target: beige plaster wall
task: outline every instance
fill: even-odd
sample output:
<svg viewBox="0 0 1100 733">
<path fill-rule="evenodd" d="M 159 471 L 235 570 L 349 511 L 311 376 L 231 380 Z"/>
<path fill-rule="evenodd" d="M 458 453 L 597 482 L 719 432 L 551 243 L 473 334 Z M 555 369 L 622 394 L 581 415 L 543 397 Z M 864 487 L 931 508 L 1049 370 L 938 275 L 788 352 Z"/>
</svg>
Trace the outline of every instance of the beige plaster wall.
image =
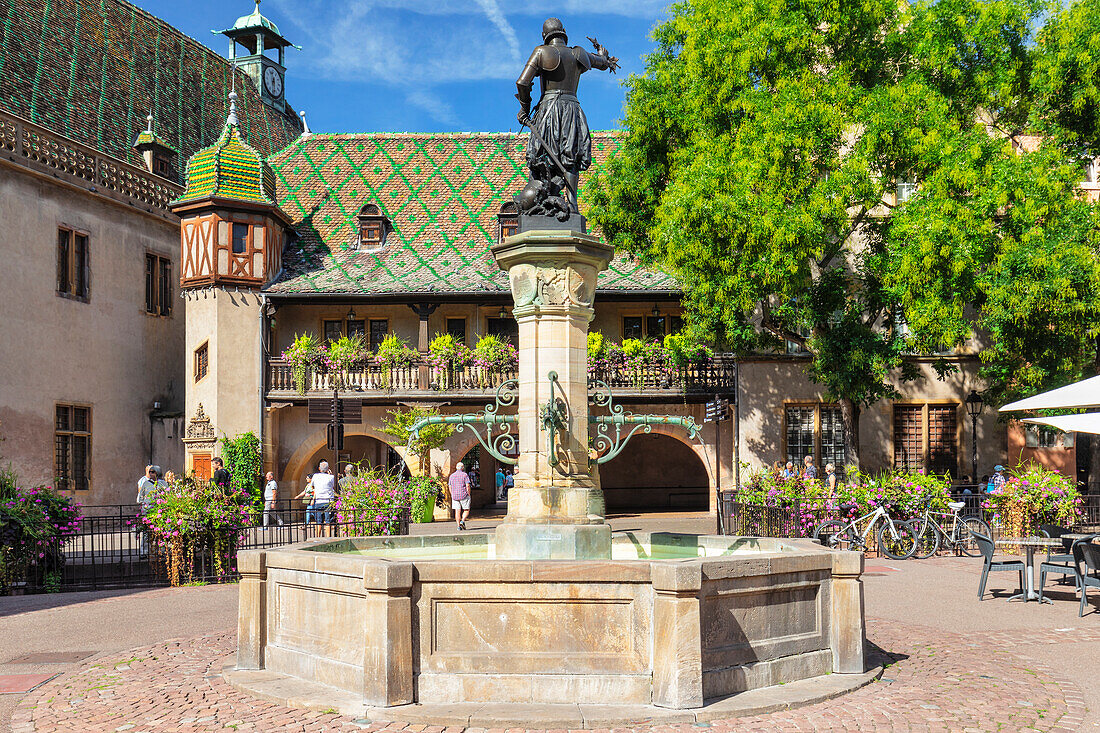
<svg viewBox="0 0 1100 733">
<path fill-rule="evenodd" d="M 260 315 L 262 304 L 261 296 L 255 292 L 217 287 L 190 291 L 185 294 L 187 318 L 187 373 L 186 416 L 189 421 L 194 417 L 200 403 L 209 418 L 218 438 L 252 431 L 260 436 L 263 376 Z M 205 342 L 209 350 L 209 370 L 205 378 L 196 382 L 194 378 L 194 351 Z"/>
<path fill-rule="evenodd" d="M 784 458 L 785 404 L 825 402 L 824 389 L 806 378 L 804 359 L 789 359 L 743 361 L 740 366 L 741 436 L 739 445 L 741 462 L 755 468 Z M 958 370 L 943 380 L 938 379 L 929 362 L 918 364 L 921 377 L 914 381 L 894 384 L 902 396 L 899 400 L 881 400 L 862 409 L 860 421 L 861 467 L 868 472 L 889 469 L 893 463 L 893 406 L 895 402 L 930 403 L 954 402 L 959 404 L 959 470 L 962 475 L 971 473 L 971 422 L 962 403 L 971 388 L 983 388 L 975 377 L 977 364 L 968 360 L 960 364 Z M 986 407 L 978 421 L 978 474 L 990 473 L 993 465 L 1006 460 L 1006 428 L 992 408 Z"/>
<path fill-rule="evenodd" d="M 0 294 L 0 438 L 0 460 L 11 462 L 26 484 L 54 483 L 54 415 L 56 402 L 90 405 L 92 415 L 91 490 L 78 492 L 78 500 L 85 504 L 132 502 L 149 453 L 150 410 L 157 399 L 165 412 L 183 411 L 184 307 L 176 297 L 170 318 L 146 315 L 144 307 L 146 251 L 170 258 L 178 273 L 179 247 L 178 225 L 0 164 Z M 56 295 L 58 226 L 81 230 L 89 234 L 90 296 L 87 304 Z M 176 424 L 156 423 L 153 433 L 153 461 L 165 468 L 182 466 L 182 452 Z"/>
</svg>

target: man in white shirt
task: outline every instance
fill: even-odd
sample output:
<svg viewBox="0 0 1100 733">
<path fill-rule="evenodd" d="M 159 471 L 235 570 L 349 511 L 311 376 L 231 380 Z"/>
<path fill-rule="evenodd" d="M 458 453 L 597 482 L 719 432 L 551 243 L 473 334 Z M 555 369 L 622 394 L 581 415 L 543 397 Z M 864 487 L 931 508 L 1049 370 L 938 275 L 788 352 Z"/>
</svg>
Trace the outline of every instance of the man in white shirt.
<svg viewBox="0 0 1100 733">
<path fill-rule="evenodd" d="M 277 509 L 277 503 L 278 485 L 274 478 L 273 472 L 268 472 L 265 477 L 264 500 L 263 527 L 268 527 L 273 516 L 278 526 L 282 526 L 284 523 L 280 514 Z"/>
<path fill-rule="evenodd" d="M 323 460 L 319 466 L 319 470 L 311 479 L 311 486 L 313 490 L 312 521 L 307 515 L 307 522 L 314 521 L 323 524 L 330 524 L 332 520 L 332 514 L 328 508 L 335 495 L 335 477 L 330 470 L 328 462 Z"/>
</svg>

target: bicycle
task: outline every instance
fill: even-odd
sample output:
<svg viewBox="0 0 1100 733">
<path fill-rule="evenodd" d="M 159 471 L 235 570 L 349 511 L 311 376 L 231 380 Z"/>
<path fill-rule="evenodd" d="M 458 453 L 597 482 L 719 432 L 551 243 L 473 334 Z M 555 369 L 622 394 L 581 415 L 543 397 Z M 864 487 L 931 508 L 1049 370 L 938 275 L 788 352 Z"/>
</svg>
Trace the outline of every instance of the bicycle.
<svg viewBox="0 0 1100 733">
<path fill-rule="evenodd" d="M 913 555 L 917 548 L 917 540 L 916 527 L 908 520 L 893 520 L 883 506 L 878 506 L 873 511 L 847 522 L 836 519 L 824 521 L 815 530 L 814 537 L 827 547 L 845 550 L 864 551 L 873 528 L 877 527 L 875 536 L 879 547 L 890 559 L 903 560 Z M 849 513 L 857 507 L 853 504 L 842 504 L 839 509 Z M 858 524 L 866 519 L 868 523 L 862 532 L 858 530 Z"/>
<path fill-rule="evenodd" d="M 917 559 L 926 559 L 940 550 L 941 541 L 949 548 L 970 557 L 977 557 L 981 552 L 972 536 L 976 533 L 988 537 L 992 537 L 991 529 L 986 521 L 974 516 L 961 517 L 959 511 L 966 506 L 964 502 L 950 502 L 946 504 L 952 513 L 932 511 L 930 504 L 925 506 L 923 516 L 910 521 L 917 527 L 917 547 L 913 555 Z M 950 526 L 946 528 L 947 521 L 942 524 L 935 517 L 950 517 Z"/>
</svg>

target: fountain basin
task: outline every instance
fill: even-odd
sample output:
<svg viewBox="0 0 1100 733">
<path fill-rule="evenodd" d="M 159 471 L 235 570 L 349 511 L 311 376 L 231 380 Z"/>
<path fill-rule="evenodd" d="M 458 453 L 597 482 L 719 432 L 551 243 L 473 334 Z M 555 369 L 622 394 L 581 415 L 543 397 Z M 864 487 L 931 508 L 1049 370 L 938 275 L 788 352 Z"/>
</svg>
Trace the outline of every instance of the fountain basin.
<svg viewBox="0 0 1100 733">
<path fill-rule="evenodd" d="M 629 532 L 613 534 L 611 560 L 496 560 L 491 536 L 475 533 L 435 536 L 321 539 L 276 550 L 242 552 L 238 669 L 262 669 L 362 696 L 365 706 L 484 702 L 503 703 L 636 704 L 687 710 L 735 693 L 833 673 L 863 673 L 862 555 L 826 549 L 809 541 Z"/>
</svg>

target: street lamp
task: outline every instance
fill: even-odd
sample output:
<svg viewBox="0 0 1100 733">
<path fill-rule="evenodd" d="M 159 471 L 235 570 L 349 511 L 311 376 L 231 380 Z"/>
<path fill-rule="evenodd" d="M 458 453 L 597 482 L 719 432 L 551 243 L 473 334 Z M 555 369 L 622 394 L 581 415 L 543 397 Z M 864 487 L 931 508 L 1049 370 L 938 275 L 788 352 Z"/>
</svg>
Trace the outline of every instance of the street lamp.
<svg viewBox="0 0 1100 733">
<path fill-rule="evenodd" d="M 977 391 L 972 389 L 965 401 L 967 412 L 971 419 L 972 426 L 972 479 L 976 484 L 978 480 L 977 433 L 976 435 L 977 420 L 984 406 L 984 402 L 981 396 Z"/>
</svg>

